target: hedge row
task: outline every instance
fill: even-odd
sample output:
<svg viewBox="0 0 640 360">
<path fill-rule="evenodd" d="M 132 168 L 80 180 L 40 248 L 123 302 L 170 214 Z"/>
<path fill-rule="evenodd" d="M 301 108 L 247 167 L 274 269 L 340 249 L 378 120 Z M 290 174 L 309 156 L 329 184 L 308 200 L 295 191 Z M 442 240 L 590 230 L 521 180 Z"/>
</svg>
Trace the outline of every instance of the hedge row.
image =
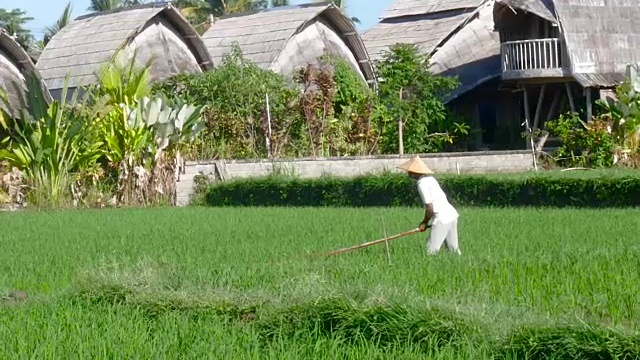
<svg viewBox="0 0 640 360">
<path fill-rule="evenodd" d="M 352 178 L 333 178 L 303 179 L 270 177 L 245 179 L 219 183 L 206 188 L 205 203 L 212 206 L 353 206 L 357 207 L 376 206 L 419 206 L 420 201 L 415 182 L 402 174 L 367 176 Z M 556 207 L 631 207 L 640 205 L 640 177 L 590 178 L 535 176 L 526 177 L 461 175 L 457 176 L 446 175 L 436 177 L 453 204 L 459 206 L 493 206 L 498 207 L 521 206 Z"/>
</svg>

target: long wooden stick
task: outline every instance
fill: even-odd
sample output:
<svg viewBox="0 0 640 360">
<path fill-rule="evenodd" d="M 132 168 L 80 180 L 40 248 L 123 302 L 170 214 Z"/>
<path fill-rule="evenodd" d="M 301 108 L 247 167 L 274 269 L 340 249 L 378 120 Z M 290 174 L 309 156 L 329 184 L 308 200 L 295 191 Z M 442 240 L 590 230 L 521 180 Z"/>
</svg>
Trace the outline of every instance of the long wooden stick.
<svg viewBox="0 0 640 360">
<path fill-rule="evenodd" d="M 386 225 L 384 221 L 384 215 L 381 215 L 382 225 L 383 230 L 383 234 L 385 241 L 386 254 L 388 262 L 388 265 L 391 266 L 391 262 L 390 249 L 387 232 L 386 227 Z"/>
<path fill-rule="evenodd" d="M 395 235 L 381 239 L 365 243 L 354 246 L 341 249 L 330 252 L 322 254 L 326 256 L 331 256 L 347 252 L 378 244 L 384 242 L 392 241 L 393 240 L 420 232 L 419 228 L 417 228 L 412 230 L 408 231 Z"/>
</svg>

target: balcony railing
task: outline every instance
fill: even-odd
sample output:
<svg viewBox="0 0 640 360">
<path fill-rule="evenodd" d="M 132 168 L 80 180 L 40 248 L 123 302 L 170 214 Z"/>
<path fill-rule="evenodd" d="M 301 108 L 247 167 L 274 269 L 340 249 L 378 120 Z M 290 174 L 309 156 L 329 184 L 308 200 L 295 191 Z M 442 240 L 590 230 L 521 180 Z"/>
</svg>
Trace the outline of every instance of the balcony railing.
<svg viewBox="0 0 640 360">
<path fill-rule="evenodd" d="M 513 41 L 505 42 L 501 44 L 501 60 L 503 73 L 514 72 L 520 72 L 523 77 L 529 71 L 532 76 L 545 76 L 545 70 L 559 70 L 569 68 L 569 59 L 565 44 L 562 40 L 552 38 L 550 39 L 544 39 Z"/>
</svg>

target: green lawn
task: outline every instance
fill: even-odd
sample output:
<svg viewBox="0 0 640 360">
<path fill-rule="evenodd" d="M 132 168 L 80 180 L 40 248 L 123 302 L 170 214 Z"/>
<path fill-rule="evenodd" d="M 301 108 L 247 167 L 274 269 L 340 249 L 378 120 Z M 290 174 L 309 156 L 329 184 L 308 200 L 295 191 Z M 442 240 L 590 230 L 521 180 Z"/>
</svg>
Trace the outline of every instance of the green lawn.
<svg viewBox="0 0 640 360">
<path fill-rule="evenodd" d="M 522 358 L 525 349 L 534 358 L 552 354 L 560 358 L 593 358 L 597 352 L 605 358 L 640 357 L 640 241 L 640 210 L 609 210 L 461 209 L 460 238 L 463 256 L 457 257 L 444 252 L 435 257 L 424 256 L 425 233 L 391 242 L 391 267 L 387 263 L 382 245 L 330 258 L 304 256 L 310 253 L 331 250 L 381 238 L 383 214 L 389 235 L 415 228 L 423 213 L 418 208 L 357 209 L 183 208 L 1 214 L 0 293 L 23 289 L 31 295 L 26 302 L 0 301 L 0 357 L 51 359 L 69 354 L 73 358 L 408 358 L 489 359 L 497 356 Z"/>
</svg>

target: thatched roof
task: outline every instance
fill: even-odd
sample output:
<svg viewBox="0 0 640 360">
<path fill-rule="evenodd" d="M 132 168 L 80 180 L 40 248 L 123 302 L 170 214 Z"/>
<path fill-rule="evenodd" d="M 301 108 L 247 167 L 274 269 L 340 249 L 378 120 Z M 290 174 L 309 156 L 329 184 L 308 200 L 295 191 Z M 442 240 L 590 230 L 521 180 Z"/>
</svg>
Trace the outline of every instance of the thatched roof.
<svg viewBox="0 0 640 360">
<path fill-rule="evenodd" d="M 513 11 L 513 9 L 521 9 L 534 14 L 553 23 L 557 23 L 556 22 L 555 12 L 553 8 L 553 0 L 497 0 L 496 4 L 500 5 L 504 5 L 508 8 L 511 8 L 507 11 Z"/>
<path fill-rule="evenodd" d="M 458 76 L 461 84 L 447 101 L 451 101 L 462 94 L 491 79 L 501 75 L 499 35 L 493 30 L 493 0 L 394 0 L 379 23 L 363 34 L 363 38 L 372 59 L 380 59 L 392 44 L 401 43 L 415 44 L 420 52 L 431 57 L 432 69 L 437 74 Z"/>
<path fill-rule="evenodd" d="M 553 12 L 553 17 L 558 22 L 570 56 L 571 72 L 574 78 L 584 87 L 612 87 L 620 83 L 624 78 L 625 69 L 627 64 L 640 62 L 640 7 L 636 0 L 528 0 L 528 7 L 517 7 L 516 0 L 497 0 L 495 18 L 496 24 L 501 21 L 500 5 L 507 4 L 514 9 L 528 10 L 532 8 L 546 8 Z M 505 14 L 512 10 L 503 7 Z"/>
<path fill-rule="evenodd" d="M 40 56 L 37 66 L 50 90 L 59 89 L 63 87 L 66 75 L 70 72 L 69 88 L 90 85 L 96 81 L 95 74 L 102 64 L 114 58 L 116 54 L 130 43 L 149 25 L 161 19 L 168 21 L 174 29 L 183 39 L 199 63 L 200 67 L 205 70 L 211 68 L 210 57 L 199 35 L 177 9 L 169 4 L 150 3 L 150 4 L 91 14 L 79 17 L 59 31 L 50 41 Z"/>
<path fill-rule="evenodd" d="M 24 99 L 24 92 L 26 89 L 25 78 L 25 74 L 29 72 L 40 76 L 35 66 L 27 52 L 4 30 L 0 28 L 0 85 L 7 93 L 10 106 L 14 110 L 20 109 L 22 104 L 21 99 Z M 49 93 L 43 83 L 44 94 L 47 101 L 52 101 Z M 7 110 L 2 102 L 0 102 L 0 107 Z"/>
<path fill-rule="evenodd" d="M 421 0 L 394 0 L 388 7 L 383 14 L 382 19 L 386 19 L 397 18 L 414 15 L 419 15 L 430 14 L 453 10 L 466 9 L 476 9 L 484 0 L 455 0 L 443 1 Z"/>
<path fill-rule="evenodd" d="M 451 101 L 463 94 L 493 79 L 501 77 L 502 73 L 500 59 L 499 35 L 493 29 L 493 0 L 478 8 L 463 26 L 436 51 L 431 55 L 431 70 L 435 73 L 448 76 L 456 76 L 461 84 L 454 91 L 447 101 Z"/>
<path fill-rule="evenodd" d="M 367 80 L 374 80 L 374 73 L 365 46 L 352 21 L 338 8 L 332 4 L 305 4 L 307 5 L 287 6 L 223 17 L 215 21 L 202 37 L 210 53 L 215 65 L 219 65 L 225 54 L 229 53 L 234 43 L 238 44 L 246 58 L 262 68 L 268 69 L 277 58 L 289 40 L 308 26 L 316 21 L 323 21 L 331 27 L 343 38 L 345 43 L 358 62 L 361 71 Z"/>
</svg>

